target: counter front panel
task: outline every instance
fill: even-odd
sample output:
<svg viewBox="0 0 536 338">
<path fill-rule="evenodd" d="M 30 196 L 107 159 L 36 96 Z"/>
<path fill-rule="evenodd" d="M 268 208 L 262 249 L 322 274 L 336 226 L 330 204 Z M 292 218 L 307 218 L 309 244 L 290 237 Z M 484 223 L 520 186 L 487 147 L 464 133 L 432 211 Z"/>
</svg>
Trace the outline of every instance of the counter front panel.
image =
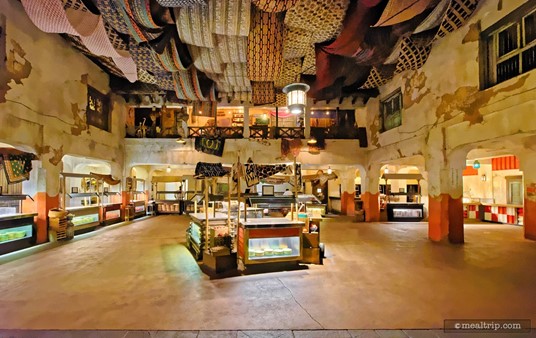
<svg viewBox="0 0 536 338">
<path fill-rule="evenodd" d="M 29 247 L 35 243 L 34 218 L 35 214 L 16 214 L 14 215 L 4 216 L 0 218 L 0 255 Z"/>
</svg>

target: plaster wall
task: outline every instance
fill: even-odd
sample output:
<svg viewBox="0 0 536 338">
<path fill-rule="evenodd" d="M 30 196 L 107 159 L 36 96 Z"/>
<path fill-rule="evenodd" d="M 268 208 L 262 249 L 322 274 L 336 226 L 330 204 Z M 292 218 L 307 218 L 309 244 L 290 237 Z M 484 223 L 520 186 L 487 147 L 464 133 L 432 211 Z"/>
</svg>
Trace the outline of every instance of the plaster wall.
<svg viewBox="0 0 536 338">
<path fill-rule="evenodd" d="M 108 75 L 88 59 L 78 52 L 57 34 L 46 34 L 35 27 L 25 13 L 20 2 L 13 0 L 0 1 L 0 15 L 5 18 L 6 50 L 6 62 L 0 65 L 0 125 L 0 140 L 8 140 L 12 144 L 28 146 L 35 149 L 48 173 L 46 191 L 50 197 L 58 194 L 57 174 L 61 171 L 61 160 L 64 154 L 70 154 L 102 159 L 123 165 L 123 142 L 126 107 L 123 99 L 111 94 L 111 133 L 86 124 L 87 85 L 92 86 L 102 93 L 110 93 Z"/>
</svg>

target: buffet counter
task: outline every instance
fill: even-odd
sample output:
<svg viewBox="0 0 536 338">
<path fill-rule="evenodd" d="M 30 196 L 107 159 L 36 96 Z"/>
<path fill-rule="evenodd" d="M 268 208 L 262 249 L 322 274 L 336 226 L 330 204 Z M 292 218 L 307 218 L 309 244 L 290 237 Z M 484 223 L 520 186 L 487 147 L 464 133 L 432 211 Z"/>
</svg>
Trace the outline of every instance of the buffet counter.
<svg viewBox="0 0 536 338">
<path fill-rule="evenodd" d="M 35 243 L 34 216 L 37 216 L 37 213 L 26 213 L 22 214 L 0 215 L 0 255 L 22 249 L 29 247 Z"/>
<path fill-rule="evenodd" d="M 486 203 L 482 203 L 479 208 L 480 218 L 482 221 L 486 221 L 500 223 L 518 225 L 523 225 L 523 205 L 506 204 Z"/>
<path fill-rule="evenodd" d="M 387 203 L 387 221 L 417 222 L 421 221 L 424 217 L 424 204 L 420 203 Z"/>
<path fill-rule="evenodd" d="M 133 218 L 141 217 L 146 215 L 146 207 L 145 200 L 132 200 L 131 203 L 134 207 L 134 214 Z"/>
<path fill-rule="evenodd" d="M 464 217 L 465 218 L 469 219 L 480 220 L 481 219 L 479 210 L 480 206 L 480 202 L 465 202 L 467 203 L 463 203 Z"/>
<path fill-rule="evenodd" d="M 103 225 L 109 225 L 117 223 L 122 221 L 121 208 L 122 204 L 120 203 L 105 203 L 107 204 L 102 204 L 101 209 L 101 217 Z"/>
<path fill-rule="evenodd" d="M 302 247 L 302 234 L 305 224 L 304 222 L 289 220 L 285 218 L 255 218 L 257 219 L 240 220 L 238 229 L 237 248 L 239 266 L 243 269 L 248 265 L 281 262 L 286 262 L 299 261 L 303 258 Z"/>
<path fill-rule="evenodd" d="M 191 221 L 189 226 L 186 231 L 186 245 L 192 252 L 196 258 L 198 260 L 202 259 L 203 253 L 206 248 L 206 217 L 205 213 L 190 213 Z M 228 215 L 223 213 L 216 212 L 209 215 L 208 219 L 209 223 L 209 239 L 211 242 L 211 247 L 224 245 L 225 244 L 231 244 L 225 242 L 229 237 L 229 226 L 227 225 Z M 231 220 L 235 219 L 231 216 Z"/>
<path fill-rule="evenodd" d="M 90 206 L 70 207 L 65 208 L 69 213 L 74 215 L 72 222 L 74 226 L 75 235 L 81 234 L 95 229 L 96 227 L 100 225 L 100 219 L 99 215 L 100 213 L 100 209 L 99 205 L 88 205 Z"/>
</svg>

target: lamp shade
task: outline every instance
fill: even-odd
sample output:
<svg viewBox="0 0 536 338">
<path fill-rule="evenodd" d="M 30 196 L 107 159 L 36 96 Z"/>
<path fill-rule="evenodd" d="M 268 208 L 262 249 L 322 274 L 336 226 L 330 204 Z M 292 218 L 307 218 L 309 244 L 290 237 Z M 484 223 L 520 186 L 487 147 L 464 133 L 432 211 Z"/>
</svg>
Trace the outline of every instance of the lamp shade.
<svg viewBox="0 0 536 338">
<path fill-rule="evenodd" d="M 477 160 L 476 159 L 473 163 L 473 168 L 476 169 L 480 168 L 480 166 L 481 166 L 479 161 Z"/>
<path fill-rule="evenodd" d="M 299 114 L 304 112 L 306 104 L 306 92 L 311 88 L 307 84 L 299 83 L 295 83 L 285 86 L 282 90 L 287 96 L 287 106 L 289 111 L 293 114 Z"/>
</svg>

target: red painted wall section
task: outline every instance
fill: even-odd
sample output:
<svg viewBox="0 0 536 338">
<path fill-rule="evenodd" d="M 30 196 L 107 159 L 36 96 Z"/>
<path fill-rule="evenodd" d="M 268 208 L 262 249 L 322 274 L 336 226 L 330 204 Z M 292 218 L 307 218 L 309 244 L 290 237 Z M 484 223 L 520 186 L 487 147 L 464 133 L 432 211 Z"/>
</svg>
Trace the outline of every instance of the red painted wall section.
<svg viewBox="0 0 536 338">
<path fill-rule="evenodd" d="M 341 213 L 344 215 L 348 215 L 353 216 L 355 212 L 355 193 L 343 192 L 341 198 Z"/>
<path fill-rule="evenodd" d="M 365 211 L 365 222 L 374 222 L 380 220 L 380 212 L 379 197 L 380 193 L 372 194 L 370 192 L 366 192 L 361 195 L 363 202 L 363 208 Z"/>
<path fill-rule="evenodd" d="M 48 226 L 47 221 L 48 211 L 53 208 L 59 208 L 59 195 L 52 196 L 48 196 L 45 192 L 39 192 L 33 197 L 37 207 L 36 210 L 38 214 L 35 219 L 36 223 L 37 233 L 37 239 L 36 243 L 38 244 L 46 242 L 48 239 Z"/>
<path fill-rule="evenodd" d="M 464 243 L 464 226 L 463 205 L 462 198 L 453 198 L 449 196 L 448 199 L 448 237 L 450 242 L 456 244 L 460 244 Z"/>
<path fill-rule="evenodd" d="M 476 169 L 471 166 L 466 166 L 466 167 L 463 171 L 463 176 L 474 176 L 478 175 L 478 169 Z"/>
<path fill-rule="evenodd" d="M 515 156 L 505 156 L 503 157 L 493 158 L 492 161 L 492 169 L 493 171 L 504 170 L 519 169 L 519 159 Z"/>
<path fill-rule="evenodd" d="M 525 238 L 533 240 L 536 240 L 536 201 L 531 200 L 525 197 L 524 201 L 523 220 L 524 224 Z"/>
<path fill-rule="evenodd" d="M 429 196 L 429 225 L 428 234 L 429 238 L 433 241 L 440 241 L 448 235 L 448 230 L 449 213 L 448 206 L 449 194 L 441 194 L 438 196 Z M 463 212 L 462 217 L 463 219 Z"/>
<path fill-rule="evenodd" d="M 121 200 L 122 205 L 121 210 L 121 215 L 122 219 L 125 219 L 126 215 L 126 209 L 128 205 L 130 202 L 130 193 L 127 191 L 122 191 L 121 196 L 122 202 Z M 131 215 L 130 215 L 131 217 L 133 216 Z"/>
</svg>

